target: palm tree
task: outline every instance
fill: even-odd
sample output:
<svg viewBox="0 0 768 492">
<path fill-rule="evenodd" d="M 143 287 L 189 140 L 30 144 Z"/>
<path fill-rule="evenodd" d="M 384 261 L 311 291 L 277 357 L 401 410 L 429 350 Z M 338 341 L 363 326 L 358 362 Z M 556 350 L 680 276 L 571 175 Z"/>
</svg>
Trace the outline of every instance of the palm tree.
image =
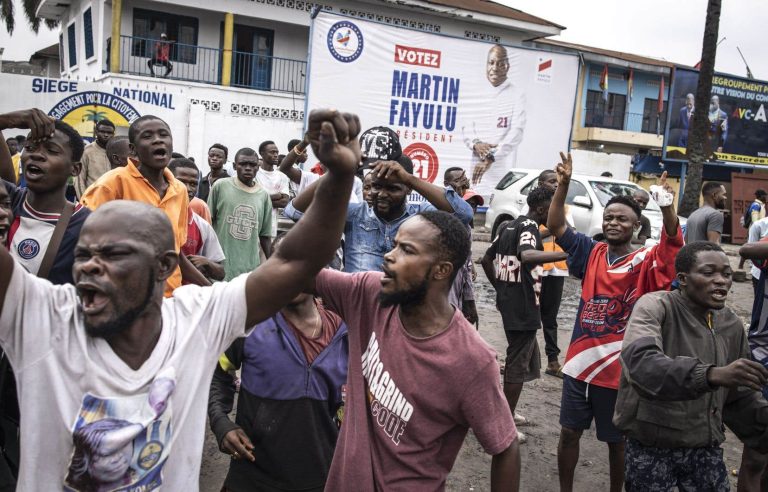
<svg viewBox="0 0 768 492">
<path fill-rule="evenodd" d="M 702 182 L 703 166 L 708 157 L 705 144 L 710 125 L 707 108 L 709 107 L 716 54 L 721 8 L 721 0 L 709 0 L 707 9 L 698 82 L 695 98 L 696 111 L 694 111 L 692 125 L 689 135 L 686 153 L 688 160 L 688 165 L 684 191 L 679 213 L 686 217 L 699 207 L 699 198 Z"/>
<path fill-rule="evenodd" d="M 46 19 L 42 19 L 36 16 L 37 9 L 41 0 L 21 0 L 22 7 L 31 29 L 37 34 L 41 23 L 45 23 L 48 28 L 52 29 L 58 26 L 58 21 Z M 14 0 L 0 0 L 0 21 L 4 22 L 7 32 L 12 35 L 15 25 L 15 15 Z"/>
</svg>

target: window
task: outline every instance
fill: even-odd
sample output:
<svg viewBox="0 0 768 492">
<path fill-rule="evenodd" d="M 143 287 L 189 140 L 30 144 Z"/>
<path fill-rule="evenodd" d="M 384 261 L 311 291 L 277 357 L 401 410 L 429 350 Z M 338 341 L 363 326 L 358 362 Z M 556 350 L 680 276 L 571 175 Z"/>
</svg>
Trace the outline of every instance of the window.
<svg viewBox="0 0 768 492">
<path fill-rule="evenodd" d="M 499 182 L 496 187 L 497 190 L 503 190 L 507 188 L 513 184 L 527 175 L 527 173 L 519 172 L 513 172 L 511 171 L 506 174 Z"/>
<path fill-rule="evenodd" d="M 538 176 L 531 181 L 524 187 L 523 187 L 521 191 L 521 195 L 525 196 L 529 195 L 532 190 L 538 186 Z"/>
<path fill-rule="evenodd" d="M 569 185 L 568 192 L 566 198 L 566 204 L 573 204 L 574 198 L 578 196 L 582 196 L 587 198 L 591 204 L 592 200 L 590 198 L 586 188 L 582 183 L 578 181 L 572 180 Z"/>
<path fill-rule="evenodd" d="M 605 206 L 609 200 L 615 196 L 627 196 L 631 197 L 634 193 L 640 189 L 638 186 L 619 182 L 590 181 L 590 185 L 602 205 Z M 647 207 L 648 210 L 660 211 L 660 209 L 654 200 L 651 199 Z"/>
<path fill-rule="evenodd" d="M 64 39 L 63 34 L 59 34 L 59 52 L 60 72 L 64 73 L 65 69 L 65 65 L 64 44 Z"/>
<path fill-rule="evenodd" d="M 657 112 L 658 106 L 658 99 L 652 99 L 646 98 L 644 101 L 643 118 L 641 131 L 644 133 L 657 133 L 657 120 L 660 133 L 664 132 L 666 120 L 666 111 L 663 111 L 660 116 Z"/>
<path fill-rule="evenodd" d="M 76 37 L 75 24 L 73 23 L 67 27 L 68 43 L 69 65 L 70 68 L 77 65 Z"/>
<path fill-rule="evenodd" d="M 90 6 L 83 14 L 83 31 L 85 43 L 85 54 L 86 60 L 92 58 L 94 55 L 94 41 L 93 36 L 92 13 Z"/>
<path fill-rule="evenodd" d="M 621 94 L 609 93 L 607 102 L 603 97 L 602 91 L 588 90 L 585 120 L 584 127 L 594 127 L 618 129 L 620 130 L 624 129 L 624 119 L 626 107 L 626 96 Z"/>
<path fill-rule="evenodd" d="M 166 13 L 141 9 L 134 9 L 133 22 L 133 29 L 132 56 L 153 58 L 155 49 L 155 42 L 160 39 L 162 33 L 168 34 L 168 40 L 173 42 L 170 51 L 170 60 L 183 63 L 196 64 L 197 58 L 198 18 L 175 15 Z"/>
</svg>

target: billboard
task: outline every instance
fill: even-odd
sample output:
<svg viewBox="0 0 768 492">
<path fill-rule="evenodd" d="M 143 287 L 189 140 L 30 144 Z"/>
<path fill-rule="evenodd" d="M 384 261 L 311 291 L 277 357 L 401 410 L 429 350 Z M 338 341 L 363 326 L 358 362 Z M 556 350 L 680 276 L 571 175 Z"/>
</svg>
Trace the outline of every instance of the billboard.
<svg viewBox="0 0 768 492">
<path fill-rule="evenodd" d="M 378 126 L 387 126 L 398 134 L 403 151 L 414 161 L 414 175 L 441 185 L 443 172 L 450 167 L 464 167 L 474 190 L 486 196 L 490 195 L 500 179 L 513 167 L 551 168 L 557 160 L 558 151 L 569 149 L 578 74 L 578 58 L 573 55 L 510 47 L 416 31 L 322 12 L 313 20 L 307 102 L 307 109 L 330 107 L 359 114 L 363 130 Z"/>
<path fill-rule="evenodd" d="M 766 110 L 768 99 L 768 82 L 749 79 L 716 73 L 713 77 L 711 95 L 707 111 L 710 122 L 705 148 L 708 160 L 760 165 L 768 165 L 768 117 Z M 689 127 L 692 123 L 692 115 L 696 108 L 693 99 L 697 88 L 699 72 L 695 70 L 676 68 L 670 94 L 667 123 L 665 134 L 663 159 L 685 161 Z"/>
</svg>

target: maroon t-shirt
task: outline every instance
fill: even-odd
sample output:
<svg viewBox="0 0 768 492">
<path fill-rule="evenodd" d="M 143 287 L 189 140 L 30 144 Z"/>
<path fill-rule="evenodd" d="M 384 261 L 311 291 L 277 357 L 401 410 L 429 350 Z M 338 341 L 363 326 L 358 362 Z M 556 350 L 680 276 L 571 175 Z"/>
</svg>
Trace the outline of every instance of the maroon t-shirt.
<svg viewBox="0 0 768 492">
<path fill-rule="evenodd" d="M 381 272 L 348 274 L 326 269 L 317 276 L 316 289 L 328 307 L 341 315 L 349 329 L 349 367 L 344 419 L 325 490 L 341 491 L 380 490 L 392 491 L 441 490 L 470 427 L 487 453 L 494 455 L 506 450 L 516 437 L 516 428 L 500 386 L 499 367 L 494 353 L 457 309 L 446 331 L 428 338 L 415 338 L 407 333 L 400 320 L 397 306 L 385 308 L 378 302 Z"/>
</svg>

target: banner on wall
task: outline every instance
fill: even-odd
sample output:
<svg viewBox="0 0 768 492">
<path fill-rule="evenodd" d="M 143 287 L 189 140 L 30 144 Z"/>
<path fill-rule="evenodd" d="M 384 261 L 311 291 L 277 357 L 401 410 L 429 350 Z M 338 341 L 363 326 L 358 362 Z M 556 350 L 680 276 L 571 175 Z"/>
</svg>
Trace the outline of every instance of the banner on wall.
<svg viewBox="0 0 768 492">
<path fill-rule="evenodd" d="M 708 107 L 701 109 L 707 112 L 710 124 L 705 145 L 705 152 L 708 160 L 760 165 L 768 165 L 768 112 L 768 82 L 715 73 L 712 80 L 712 90 Z M 686 161 L 686 151 L 689 129 L 692 124 L 692 114 L 696 111 L 694 97 L 697 88 L 699 72 L 691 69 L 676 68 L 670 94 L 670 104 L 665 135 L 663 159 Z"/>
<path fill-rule="evenodd" d="M 414 175 L 440 185 L 444 171 L 452 166 L 465 169 L 473 189 L 485 196 L 490 195 L 501 178 L 513 167 L 550 169 L 558 159 L 558 152 L 569 148 L 578 74 L 578 58 L 572 55 L 498 45 L 420 32 L 321 12 L 313 21 L 307 103 L 307 109 L 330 107 L 359 114 L 363 130 L 378 126 L 388 126 L 398 134 L 403 151 L 414 161 Z"/>
<path fill-rule="evenodd" d="M 181 92 L 165 86 L 160 90 L 154 85 L 136 83 L 128 85 L 114 85 L 107 82 L 86 82 L 70 80 L 44 78 L 10 74 L 0 74 L 0 92 L 14 96 L 0 99 L 0 113 L 30 108 L 38 108 L 55 118 L 65 121 L 77 130 L 85 140 L 92 141 L 94 137 L 95 123 L 102 119 L 108 119 L 116 125 L 117 133 L 125 135 L 131 123 L 142 115 L 153 114 L 167 121 L 171 128 L 186 128 L 187 103 L 186 98 Z M 185 148 L 185 136 L 177 131 L 174 135 L 174 143 L 179 148 Z"/>
</svg>

